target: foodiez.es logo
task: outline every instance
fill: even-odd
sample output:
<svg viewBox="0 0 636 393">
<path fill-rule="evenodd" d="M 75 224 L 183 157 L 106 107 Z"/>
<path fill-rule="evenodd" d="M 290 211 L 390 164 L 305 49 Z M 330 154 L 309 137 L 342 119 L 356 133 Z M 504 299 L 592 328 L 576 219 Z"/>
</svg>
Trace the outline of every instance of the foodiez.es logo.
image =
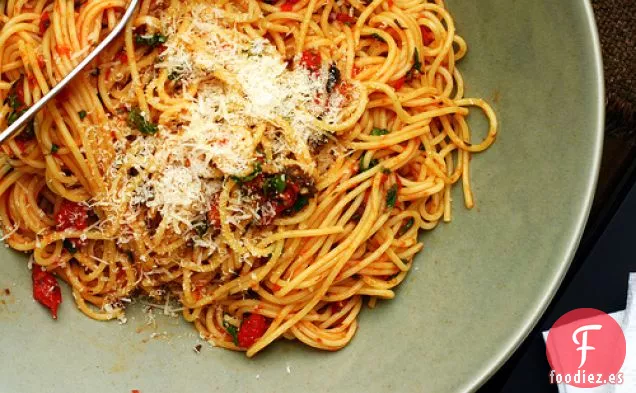
<svg viewBox="0 0 636 393">
<path fill-rule="evenodd" d="M 607 384 L 623 384 L 623 375 L 619 372 L 625 359 L 626 351 L 625 337 L 621 327 L 611 316 L 599 310 L 588 308 L 572 310 L 559 318 L 550 330 L 547 337 L 546 348 L 547 357 L 552 369 L 549 376 L 551 383 L 562 383 L 581 388 L 589 388 Z"/>
</svg>

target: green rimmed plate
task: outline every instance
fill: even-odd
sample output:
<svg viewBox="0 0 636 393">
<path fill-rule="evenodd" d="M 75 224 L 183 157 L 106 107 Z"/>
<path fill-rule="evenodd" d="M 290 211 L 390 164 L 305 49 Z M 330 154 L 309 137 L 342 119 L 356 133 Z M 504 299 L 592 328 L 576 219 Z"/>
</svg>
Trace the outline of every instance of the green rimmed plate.
<svg viewBox="0 0 636 393">
<path fill-rule="evenodd" d="M 363 311 L 359 330 L 350 346 L 336 353 L 318 352 L 293 343 L 279 342 L 251 361 L 240 354 L 204 346 L 198 355 L 192 348 L 200 342 L 193 328 L 177 318 L 157 317 L 156 327 L 148 326 L 140 305 L 133 306 L 126 325 L 91 321 L 75 309 L 67 289 L 59 321 L 53 322 L 46 310 L 34 304 L 24 256 L 7 250 L 0 253 L 0 288 L 10 288 L 11 295 L 0 294 L 0 350 L 3 365 L 0 369 L 0 392 L 128 392 L 137 388 L 143 393 L 204 391 L 315 392 L 464 392 L 476 389 L 510 354 L 535 323 L 555 291 L 570 262 L 583 229 L 595 185 L 602 139 L 603 101 L 600 53 L 590 6 L 587 1 L 527 2 L 504 0 L 448 0 L 460 34 L 469 42 L 469 54 L 460 66 L 464 73 L 468 95 L 486 97 L 495 107 L 501 123 L 500 138 L 488 152 L 473 158 L 473 179 L 478 208 L 470 212 L 462 207 L 460 190 L 455 190 L 454 221 L 424 236 L 425 249 L 417 258 L 414 271 L 400 288 L 396 300 L 380 303 L 374 312 Z"/>
</svg>

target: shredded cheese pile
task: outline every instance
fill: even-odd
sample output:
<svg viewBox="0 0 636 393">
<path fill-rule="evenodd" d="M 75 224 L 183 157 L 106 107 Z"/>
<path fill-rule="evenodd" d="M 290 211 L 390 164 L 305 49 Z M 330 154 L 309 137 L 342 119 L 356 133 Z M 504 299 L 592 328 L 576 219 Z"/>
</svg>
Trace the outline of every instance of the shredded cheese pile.
<svg viewBox="0 0 636 393">
<path fill-rule="evenodd" d="M 273 169 L 282 170 L 292 161 L 309 174 L 316 176 L 316 164 L 310 153 L 309 144 L 313 138 L 320 138 L 327 132 L 317 127 L 317 117 L 331 124 L 338 120 L 344 99 L 338 92 L 327 93 L 328 65 L 313 71 L 298 65 L 298 56 L 291 62 L 297 65 L 292 68 L 266 39 L 253 39 L 222 24 L 222 11 L 207 5 L 196 5 L 183 14 L 165 18 L 163 29 L 169 38 L 154 68 L 154 72 L 165 72 L 171 80 L 181 84 L 178 113 L 174 114 L 174 121 L 160 123 L 156 134 L 138 136 L 133 142 L 125 141 L 116 146 L 115 158 L 111 165 L 111 173 L 116 173 L 123 164 L 141 175 L 122 181 L 114 181 L 109 192 L 97 200 L 97 205 L 123 206 L 122 214 L 131 229 L 120 234 L 120 243 L 125 243 L 135 236 L 134 222 L 139 220 L 141 214 L 161 214 L 162 226 L 178 234 L 191 233 L 195 221 L 204 219 L 220 189 L 229 176 L 243 177 L 254 171 L 259 153 L 257 149 L 265 136 L 274 155 L 266 158 Z M 230 223 L 259 218 L 248 196 L 240 196 L 239 201 L 232 201 Z M 116 119 L 110 127 L 120 129 L 127 126 Z M 213 242 L 202 243 L 197 239 L 200 245 L 214 247 Z M 148 120 L 148 114 L 141 113 Z"/>
</svg>

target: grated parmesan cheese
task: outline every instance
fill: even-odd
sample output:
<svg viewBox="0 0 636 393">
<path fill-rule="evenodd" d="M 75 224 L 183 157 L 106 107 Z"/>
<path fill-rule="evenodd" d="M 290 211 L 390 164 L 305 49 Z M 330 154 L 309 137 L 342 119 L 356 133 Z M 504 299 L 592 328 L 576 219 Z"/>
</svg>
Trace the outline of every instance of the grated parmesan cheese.
<svg viewBox="0 0 636 393">
<path fill-rule="evenodd" d="M 197 247 L 219 250 L 219 245 L 211 234 L 197 235 L 193 229 L 196 222 L 204 220 L 216 195 L 220 192 L 227 176 L 247 176 L 253 171 L 257 161 L 257 147 L 263 138 L 269 139 L 273 155 L 271 167 L 281 171 L 289 159 L 296 159 L 308 173 L 316 170 L 316 162 L 309 154 L 309 142 L 322 137 L 327 131 L 320 129 L 315 121 L 319 117 L 329 123 L 340 121 L 346 99 L 338 92 L 327 93 L 328 68 L 325 64 L 315 75 L 300 65 L 290 70 L 287 63 L 270 42 L 262 38 L 252 38 L 223 23 L 223 11 L 207 3 L 202 3 L 171 9 L 162 20 L 162 31 L 169 37 L 161 56 L 151 69 L 142 72 L 165 73 L 178 76 L 183 103 L 174 123 L 161 122 L 155 135 L 140 135 L 132 130 L 123 119 L 111 118 L 92 132 L 96 135 L 109 135 L 111 131 L 135 136 L 134 140 L 121 139 L 112 145 L 112 152 L 100 153 L 99 163 L 105 167 L 107 181 L 111 186 L 105 194 L 97 197 L 94 205 L 107 208 L 112 215 L 122 217 L 124 225 L 118 229 L 117 242 L 121 245 L 143 238 L 148 227 L 135 224 L 159 216 L 161 229 L 186 238 Z M 256 196 L 239 193 L 229 201 L 227 222 L 235 226 L 275 214 L 274 207 L 266 204 L 258 210 Z M 135 176 L 121 176 L 121 168 L 134 168 Z M 148 101 L 151 106 L 161 103 L 157 99 Z M 147 255 L 139 255 L 143 262 Z"/>
</svg>

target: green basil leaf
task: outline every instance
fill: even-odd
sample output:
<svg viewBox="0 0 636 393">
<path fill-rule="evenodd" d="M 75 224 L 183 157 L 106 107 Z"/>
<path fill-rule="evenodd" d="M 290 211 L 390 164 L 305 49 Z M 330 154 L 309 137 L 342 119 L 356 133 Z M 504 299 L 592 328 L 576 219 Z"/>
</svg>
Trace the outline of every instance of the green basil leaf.
<svg viewBox="0 0 636 393">
<path fill-rule="evenodd" d="M 389 189 L 387 193 L 386 199 L 386 203 L 387 207 L 392 208 L 395 206 L 397 199 L 397 195 L 398 191 L 397 184 L 393 184 Z"/>
<path fill-rule="evenodd" d="M 422 71 L 422 64 L 420 60 L 419 55 L 417 48 L 415 48 L 413 56 L 413 61 L 414 63 L 412 67 L 412 70 L 416 70 L 421 73 Z"/>
<path fill-rule="evenodd" d="M 232 338 L 233 342 L 237 347 L 238 345 L 238 331 L 239 329 L 235 326 L 226 321 L 223 321 L 223 326 L 228 333 Z"/>
<path fill-rule="evenodd" d="M 266 179 L 263 186 L 265 194 L 270 195 L 274 194 L 281 193 L 285 190 L 286 186 L 286 178 L 285 174 L 278 174 L 273 176 Z"/>
<path fill-rule="evenodd" d="M 262 171 L 261 164 L 257 161 L 254 167 L 254 168 L 253 172 L 248 175 L 243 177 L 235 176 L 231 176 L 231 179 L 240 184 L 254 180 Z"/>
<path fill-rule="evenodd" d="M 309 201 L 309 196 L 305 195 L 300 195 L 292 207 L 292 211 L 296 213 L 297 212 L 301 211 L 304 207 L 308 205 Z"/>
<path fill-rule="evenodd" d="M 135 43 L 141 45 L 150 46 L 148 47 L 153 48 L 156 46 L 163 44 L 167 41 L 167 37 L 164 35 L 158 33 L 153 35 L 135 35 Z"/>
<path fill-rule="evenodd" d="M 398 236 L 402 236 L 413 226 L 415 221 L 413 217 L 412 217 L 399 229 L 398 234 Z"/>
<path fill-rule="evenodd" d="M 373 129 L 370 134 L 372 136 L 380 136 L 384 135 L 389 134 L 389 131 L 385 129 L 377 128 L 373 128 Z"/>
<path fill-rule="evenodd" d="M 376 166 L 379 162 L 378 160 L 374 158 L 369 162 L 369 166 L 365 168 L 364 165 L 364 160 L 365 159 L 361 158 L 359 164 L 359 172 L 361 173 Z"/>
<path fill-rule="evenodd" d="M 382 42 L 386 42 L 386 40 L 377 33 L 373 33 L 371 36 L 376 39 Z"/>
<path fill-rule="evenodd" d="M 150 135 L 155 134 L 158 130 L 158 126 L 148 121 L 141 113 L 140 109 L 135 107 L 129 112 L 128 123 L 131 127 L 134 127 L 144 134 Z"/>
</svg>

